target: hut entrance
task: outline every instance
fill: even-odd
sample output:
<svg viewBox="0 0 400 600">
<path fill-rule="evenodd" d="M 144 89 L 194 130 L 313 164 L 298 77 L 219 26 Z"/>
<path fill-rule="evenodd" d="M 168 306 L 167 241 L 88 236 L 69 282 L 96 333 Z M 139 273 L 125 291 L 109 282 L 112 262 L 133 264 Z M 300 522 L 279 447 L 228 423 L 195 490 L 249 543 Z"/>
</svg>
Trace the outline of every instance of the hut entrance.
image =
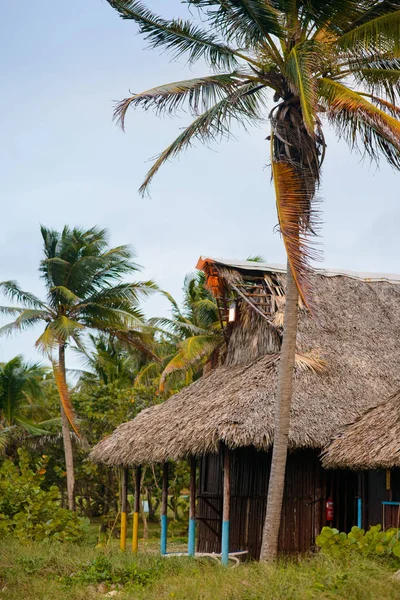
<svg viewBox="0 0 400 600">
<path fill-rule="evenodd" d="M 279 545 L 280 551 L 286 553 L 305 552 L 314 546 L 316 537 L 324 525 L 328 524 L 325 519 L 325 501 L 333 494 L 335 509 L 334 525 L 346 530 L 356 523 L 355 500 L 357 488 L 357 476 L 350 472 L 327 472 L 321 467 L 318 450 L 305 449 L 291 452 L 288 457 Z M 248 556 L 255 560 L 259 558 L 266 506 L 271 458 L 271 452 L 263 452 L 250 448 L 240 448 L 232 451 L 230 523 L 230 551 L 248 550 Z M 200 472 L 198 502 L 198 532 L 197 551 L 202 552 L 221 552 L 222 484 L 222 453 L 205 455 L 200 462 Z"/>
</svg>

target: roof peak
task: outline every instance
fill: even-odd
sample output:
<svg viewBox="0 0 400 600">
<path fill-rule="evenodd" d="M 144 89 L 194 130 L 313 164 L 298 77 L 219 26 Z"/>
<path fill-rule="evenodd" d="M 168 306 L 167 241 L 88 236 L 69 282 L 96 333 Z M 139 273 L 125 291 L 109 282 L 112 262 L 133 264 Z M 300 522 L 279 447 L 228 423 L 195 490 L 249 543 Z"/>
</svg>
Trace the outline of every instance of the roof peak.
<svg viewBox="0 0 400 600">
<path fill-rule="evenodd" d="M 281 264 L 251 261 L 200 256 L 196 266 L 197 269 L 204 270 L 204 265 L 213 263 L 238 270 L 261 272 L 259 273 L 277 273 L 286 274 L 286 266 Z M 395 284 L 400 284 L 400 275 L 397 274 L 373 272 L 360 272 L 343 269 L 336 269 L 316 268 L 315 272 L 320 275 L 327 277 L 346 277 L 361 280 L 367 282 L 376 282 L 383 281 Z"/>
</svg>

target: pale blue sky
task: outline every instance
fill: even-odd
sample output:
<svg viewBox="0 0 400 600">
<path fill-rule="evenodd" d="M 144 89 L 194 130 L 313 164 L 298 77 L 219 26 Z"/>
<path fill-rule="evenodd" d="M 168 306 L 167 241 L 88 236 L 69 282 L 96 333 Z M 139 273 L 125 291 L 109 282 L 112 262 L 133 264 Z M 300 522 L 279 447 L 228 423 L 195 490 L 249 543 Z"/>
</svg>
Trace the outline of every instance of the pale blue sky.
<svg viewBox="0 0 400 600">
<path fill-rule="evenodd" d="M 1 93 L 0 102 L 2 141 L 0 148 L 0 179 L 2 206 L 0 229 L 0 280 L 14 278 L 25 288 L 43 295 L 37 269 L 41 254 L 39 223 L 60 229 L 65 223 L 90 227 L 95 224 L 110 228 L 112 244 L 131 243 L 136 249 L 139 263 L 145 266 L 143 278 L 152 278 L 179 299 L 184 275 L 193 269 L 200 254 L 237 258 L 259 253 L 272 262 L 284 262 L 284 251 L 279 235 L 272 230 L 277 221 L 268 167 L 268 127 L 252 130 L 250 135 L 237 131 L 236 140 L 209 149 L 199 146 L 163 168 L 153 183 L 150 199 L 143 200 L 136 192 L 148 167 L 147 160 L 164 148 L 190 119 L 189 114 L 177 119 L 159 119 L 152 113 L 132 112 L 128 117 L 125 135 L 111 121 L 113 102 L 133 91 L 141 91 L 155 85 L 208 72 L 202 64 L 191 70 L 183 62 L 171 63 L 169 56 L 147 50 L 133 23 L 121 20 L 104 0 L 22 0 L 2 5 L 0 28 Z M 328 132 L 328 148 L 322 184 L 324 266 L 357 270 L 399 272 L 400 238 L 399 176 L 383 164 L 379 171 L 349 154 L 346 146 Z M 0 340 L 0 361 L 22 352 L 29 358 L 37 357 L 33 345 L 37 331 Z M 147 5 L 166 16 L 183 16 L 186 10 L 179 0 L 148 0 Z M 159 296 L 146 305 L 147 314 L 164 314 L 168 306 Z"/>
</svg>

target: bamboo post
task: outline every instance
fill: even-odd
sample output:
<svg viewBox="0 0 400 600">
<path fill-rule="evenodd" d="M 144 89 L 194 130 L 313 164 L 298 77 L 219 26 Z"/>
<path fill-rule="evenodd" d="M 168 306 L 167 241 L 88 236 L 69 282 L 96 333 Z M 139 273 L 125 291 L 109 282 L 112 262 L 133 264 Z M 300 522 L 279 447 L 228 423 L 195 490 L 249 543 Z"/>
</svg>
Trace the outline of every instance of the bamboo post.
<svg viewBox="0 0 400 600">
<path fill-rule="evenodd" d="M 229 531 L 230 509 L 230 478 L 231 456 L 229 448 L 225 446 L 224 450 L 223 485 L 223 505 L 222 528 L 221 551 L 221 561 L 223 565 L 227 565 L 229 558 Z"/>
<path fill-rule="evenodd" d="M 168 464 L 166 461 L 163 466 L 162 494 L 161 513 L 161 528 L 160 549 L 161 555 L 165 555 L 167 552 L 167 519 L 168 497 Z"/>
<path fill-rule="evenodd" d="M 126 551 L 127 526 L 127 503 L 128 481 L 128 469 L 124 468 L 122 471 L 121 482 L 121 520 L 120 543 L 120 547 L 121 551 Z"/>
<path fill-rule="evenodd" d="M 132 550 L 135 554 L 138 550 L 139 519 L 140 505 L 140 499 L 141 477 L 141 466 L 137 466 L 135 472 L 135 493 L 134 502 L 133 525 L 132 546 Z"/>
<path fill-rule="evenodd" d="M 196 459 L 193 455 L 190 460 L 190 495 L 189 518 L 188 543 L 188 556 L 195 556 L 195 541 L 196 519 Z"/>
</svg>

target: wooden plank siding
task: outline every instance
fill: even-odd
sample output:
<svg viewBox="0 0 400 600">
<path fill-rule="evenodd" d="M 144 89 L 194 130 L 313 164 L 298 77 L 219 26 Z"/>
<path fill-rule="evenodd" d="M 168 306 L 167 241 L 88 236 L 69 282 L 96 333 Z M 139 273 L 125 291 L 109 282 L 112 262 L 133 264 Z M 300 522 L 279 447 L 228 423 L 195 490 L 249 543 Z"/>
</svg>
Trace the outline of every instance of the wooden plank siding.
<svg viewBox="0 0 400 600">
<path fill-rule="evenodd" d="M 390 470 L 390 490 L 386 490 L 386 471 L 382 469 L 371 471 L 366 471 L 363 475 L 363 498 L 365 510 L 363 512 L 364 521 L 363 522 L 363 527 L 367 528 L 372 525 L 381 524 L 388 528 L 392 526 L 399 527 L 400 523 L 400 511 L 398 506 L 382 505 L 382 501 L 395 501 L 400 502 L 400 468 L 395 468 Z"/>
<path fill-rule="evenodd" d="M 338 522 L 333 525 L 355 525 L 355 503 L 354 499 L 357 487 L 357 475 L 351 472 L 325 471 L 321 467 L 317 451 L 305 449 L 291 452 L 288 456 L 284 498 L 279 543 L 280 551 L 284 553 L 306 552 L 314 546 L 316 536 L 325 524 L 325 499 L 333 493 L 336 507 L 339 502 Z M 271 452 L 261 452 L 251 448 L 241 448 L 231 452 L 231 461 L 230 551 L 247 550 L 249 558 L 258 559 L 261 548 L 261 539 L 266 507 L 271 458 Z M 221 541 L 222 483 L 222 460 L 220 454 L 211 454 L 201 457 L 198 499 L 198 533 L 197 550 L 201 552 L 220 552 Z M 346 485 L 341 486 L 342 478 Z"/>
</svg>

